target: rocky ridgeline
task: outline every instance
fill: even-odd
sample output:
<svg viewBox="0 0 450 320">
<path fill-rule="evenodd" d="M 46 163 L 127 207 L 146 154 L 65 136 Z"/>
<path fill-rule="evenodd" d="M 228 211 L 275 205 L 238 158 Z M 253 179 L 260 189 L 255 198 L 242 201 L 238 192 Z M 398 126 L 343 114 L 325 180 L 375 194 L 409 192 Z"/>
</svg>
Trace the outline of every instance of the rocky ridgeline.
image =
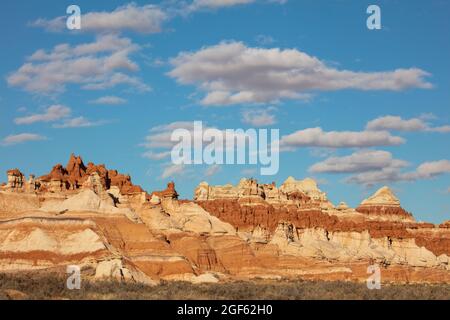
<svg viewBox="0 0 450 320">
<path fill-rule="evenodd" d="M 260 203 L 267 203 L 275 206 L 292 205 L 296 206 L 301 205 L 314 205 L 324 208 L 329 208 L 333 206 L 327 199 L 326 194 L 319 190 L 315 181 L 308 178 L 301 181 L 297 181 L 292 177 L 290 177 L 277 189 L 275 182 L 268 184 L 259 184 L 255 179 L 242 179 L 236 187 L 230 184 L 222 186 L 210 186 L 207 182 L 203 182 L 196 188 L 195 193 L 194 200 L 198 201 L 225 200 L 238 200 L 240 203 L 248 205 L 256 205 Z"/>
<path fill-rule="evenodd" d="M 415 221 L 411 214 L 402 209 L 398 200 L 389 188 L 383 188 L 353 209 L 344 203 L 334 206 L 313 179 L 297 180 L 291 177 L 278 187 L 276 183 L 260 184 L 255 179 L 242 179 L 237 185 L 211 186 L 204 181 L 196 188 L 194 200 L 178 200 L 174 182 L 169 182 L 165 190 L 148 193 L 138 186 L 133 185 L 129 176 L 93 163 L 85 165 L 80 157 L 72 155 L 66 166 L 55 165 L 49 174 L 37 178 L 31 175 L 28 179 L 17 169 L 7 171 L 7 182 L 0 187 L 0 271 L 65 271 L 65 266 L 76 264 L 82 268 L 83 276 L 94 279 L 107 278 L 153 284 L 161 280 L 184 280 L 196 283 L 236 279 L 293 277 L 297 278 L 360 281 L 367 278 L 367 265 L 375 261 L 383 265 L 383 279 L 387 281 L 450 282 L 450 229 L 448 221 L 438 226 Z"/>
<path fill-rule="evenodd" d="M 417 223 L 411 214 L 402 208 L 398 199 L 388 187 L 383 187 L 370 197 L 362 201 L 356 209 L 351 209 L 344 201 L 335 207 L 327 198 L 326 194 L 319 189 L 315 181 L 310 178 L 298 181 L 290 176 L 279 188 L 274 184 L 259 184 L 256 180 L 242 179 L 237 186 L 228 185 L 222 186 L 210 186 L 204 181 L 195 190 L 195 201 L 207 211 L 236 227 L 248 240 L 263 243 L 275 243 L 287 254 L 341 261 L 356 259 L 372 258 L 390 264 L 408 264 L 416 266 L 440 266 L 448 268 L 448 257 L 450 253 L 450 235 L 443 225 L 439 227 L 428 223 Z"/>
<path fill-rule="evenodd" d="M 86 166 L 80 157 L 72 154 L 66 166 L 58 164 L 53 167 L 50 173 L 37 178 L 32 174 L 27 181 L 24 175 L 19 169 L 15 169 L 7 171 L 8 183 L 2 187 L 5 190 L 20 192 L 29 192 L 33 191 L 42 192 L 49 192 L 58 193 L 67 191 L 80 189 L 90 179 L 97 179 L 104 190 L 109 189 L 112 187 L 117 187 L 121 193 L 126 194 L 139 193 L 144 192 L 142 188 L 132 184 L 130 176 L 121 174 L 114 170 L 108 170 L 103 164 L 97 165 L 90 163 Z"/>
<path fill-rule="evenodd" d="M 386 221 L 405 223 L 415 223 L 413 216 L 402 208 L 399 201 L 388 187 L 383 187 L 368 199 L 363 201 L 357 209 L 350 208 L 344 201 L 336 207 L 327 199 L 327 195 L 319 189 L 316 182 L 312 179 L 308 178 L 298 181 L 290 176 L 284 183 L 277 187 L 275 183 L 269 184 L 259 184 L 255 179 L 242 179 L 238 185 L 211 186 L 204 182 L 200 183 L 195 191 L 194 200 L 204 208 L 239 228 L 252 229 L 257 226 L 265 228 L 272 232 L 276 227 L 279 221 L 291 221 L 302 227 L 325 227 L 340 230 L 364 230 L 368 227 L 358 224 L 379 223 Z M 384 223 L 387 227 L 393 224 Z"/>
<path fill-rule="evenodd" d="M 412 219 L 412 215 L 401 208 L 399 199 L 395 196 L 389 188 L 385 186 L 377 191 L 376 193 L 367 199 L 363 200 L 356 210 L 359 212 L 364 213 L 370 215 L 389 216 L 403 219 Z"/>
</svg>

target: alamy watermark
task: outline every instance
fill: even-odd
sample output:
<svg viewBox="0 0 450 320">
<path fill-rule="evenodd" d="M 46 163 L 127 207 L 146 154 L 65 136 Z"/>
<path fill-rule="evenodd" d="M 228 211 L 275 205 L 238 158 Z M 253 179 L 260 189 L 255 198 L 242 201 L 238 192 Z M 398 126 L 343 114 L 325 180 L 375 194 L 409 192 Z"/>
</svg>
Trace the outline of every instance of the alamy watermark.
<svg viewBox="0 0 450 320">
<path fill-rule="evenodd" d="M 367 278 L 367 288 L 370 290 L 379 289 L 377 290 L 381 289 L 381 270 L 378 264 L 371 264 L 373 265 L 369 265 L 367 269 L 367 273 L 371 275 Z"/>
<path fill-rule="evenodd" d="M 66 13 L 70 15 L 67 19 L 66 21 L 66 25 L 69 30 L 80 30 L 81 28 L 81 10 L 79 6 L 75 5 L 71 5 L 67 7 Z"/>
<path fill-rule="evenodd" d="M 377 5 L 369 5 L 367 9 L 367 14 L 371 14 L 370 15 L 367 19 L 366 24 L 368 29 L 371 30 L 379 30 L 382 28 L 381 23 L 381 8 Z"/>
<path fill-rule="evenodd" d="M 66 21 L 66 25 L 69 30 L 81 30 L 81 8 L 77 5 L 71 5 L 67 7 L 66 12 L 69 15 Z M 367 18 L 366 25 L 369 30 L 379 30 L 382 28 L 381 23 L 381 8 L 377 5 L 369 5 L 366 11 L 366 13 L 371 15 Z"/>
<path fill-rule="evenodd" d="M 214 128 L 204 128 L 202 121 L 194 121 L 192 131 L 184 128 L 179 128 L 173 131 L 171 135 L 171 141 L 176 143 L 171 152 L 171 158 L 173 163 L 177 165 L 205 164 L 209 165 L 236 164 L 241 164 L 260 165 L 260 175 L 274 175 L 278 173 L 279 167 L 279 129 L 270 129 L 270 135 L 268 129 L 231 129 L 221 130 Z"/>
<path fill-rule="evenodd" d="M 66 284 L 67 289 L 72 290 L 80 290 L 81 288 L 81 270 L 79 266 L 77 265 L 69 265 L 68 267 L 67 265 L 66 273 L 70 275 L 67 279 Z"/>
</svg>

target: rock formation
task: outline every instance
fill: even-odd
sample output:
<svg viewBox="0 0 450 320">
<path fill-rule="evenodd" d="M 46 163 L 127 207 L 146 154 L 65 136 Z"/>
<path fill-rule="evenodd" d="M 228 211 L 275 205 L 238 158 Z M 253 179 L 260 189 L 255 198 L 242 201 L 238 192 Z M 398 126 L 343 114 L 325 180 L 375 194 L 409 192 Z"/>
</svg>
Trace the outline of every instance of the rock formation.
<svg viewBox="0 0 450 320">
<path fill-rule="evenodd" d="M 241 179 L 238 185 L 234 186 L 230 184 L 222 186 L 209 186 L 207 182 L 201 182 L 195 191 L 194 200 L 198 201 L 223 200 L 239 200 L 240 203 L 244 202 L 256 204 L 263 202 L 277 206 L 286 205 L 303 205 L 307 203 L 313 205 L 322 206 L 325 208 L 331 208 L 332 204 L 327 200 L 326 195 L 317 186 L 316 181 L 308 178 L 299 182 L 290 176 L 278 189 L 275 183 L 267 184 L 259 184 L 255 179 Z"/>
<path fill-rule="evenodd" d="M 194 200 L 179 200 L 174 181 L 170 182 L 165 190 L 146 193 L 141 187 L 133 185 L 129 176 L 93 163 L 84 164 L 81 157 L 72 155 L 65 167 L 58 163 L 49 173 L 38 178 L 32 176 L 28 179 L 17 169 L 7 171 L 7 183 L 0 187 L 0 271 L 65 270 L 66 266 L 76 264 L 82 268 L 84 277 L 95 279 L 105 278 L 154 284 L 161 280 L 181 280 L 196 283 L 238 279 L 291 277 L 295 278 L 364 281 L 367 277 L 367 266 L 374 261 L 382 265 L 383 281 L 450 282 L 450 221 L 437 225 L 417 222 L 400 206 L 400 202 L 388 188 L 382 188 L 366 200 L 355 210 L 343 202 L 335 207 L 312 179 L 298 180 L 291 177 L 278 187 L 275 183 L 261 184 L 254 179 L 241 179 L 237 185 L 212 186 L 203 181 L 196 189 Z"/>
<path fill-rule="evenodd" d="M 278 189 L 275 184 L 261 186 L 254 181 L 250 184 L 241 182 L 235 187 L 230 185 L 216 187 L 201 183 L 196 190 L 195 195 L 196 202 L 209 212 L 215 215 L 220 219 L 233 225 L 251 242 L 274 244 L 285 254 L 330 261 L 359 261 L 371 259 L 387 264 L 408 265 L 416 267 L 433 267 L 449 269 L 450 248 L 448 241 L 450 233 L 441 231 L 433 224 L 416 223 L 413 217 L 400 206 L 400 202 L 388 187 L 383 187 L 365 201 L 355 210 L 342 202 L 335 208 L 311 178 L 299 182 L 290 176 Z M 247 202 L 249 193 L 254 195 L 259 201 Z M 270 199 L 265 195 L 271 193 Z"/>
<path fill-rule="evenodd" d="M 80 156 L 76 156 L 72 154 L 66 167 L 65 167 L 60 164 L 55 165 L 49 174 L 40 177 L 37 181 L 40 185 L 41 191 L 57 192 L 62 192 L 70 190 L 76 190 L 82 187 L 86 180 L 94 174 L 97 174 L 99 180 L 102 186 L 105 190 L 114 186 L 119 188 L 120 192 L 124 194 L 132 194 L 145 192 L 140 186 L 136 186 L 132 184 L 130 176 L 121 174 L 114 170 L 108 170 L 103 164 L 97 165 L 91 162 L 86 166 L 84 164 Z"/>
<path fill-rule="evenodd" d="M 404 210 L 400 205 L 400 201 L 386 185 L 380 189 L 373 195 L 367 199 L 363 200 L 359 206 L 359 207 L 355 209 L 359 212 L 369 215 L 378 215 L 382 217 L 394 219 L 402 219 L 411 221 L 413 219 L 412 215 Z"/>
<path fill-rule="evenodd" d="M 151 197 L 153 197 L 153 199 L 160 199 L 157 201 L 160 201 L 166 199 L 178 199 L 178 194 L 175 189 L 175 183 L 173 182 L 169 182 L 166 189 L 162 191 L 156 191 L 152 192 Z"/>
<path fill-rule="evenodd" d="M 24 176 L 18 169 L 7 170 L 7 181 L 6 188 L 10 189 L 15 191 L 23 189 L 25 177 Z"/>
</svg>

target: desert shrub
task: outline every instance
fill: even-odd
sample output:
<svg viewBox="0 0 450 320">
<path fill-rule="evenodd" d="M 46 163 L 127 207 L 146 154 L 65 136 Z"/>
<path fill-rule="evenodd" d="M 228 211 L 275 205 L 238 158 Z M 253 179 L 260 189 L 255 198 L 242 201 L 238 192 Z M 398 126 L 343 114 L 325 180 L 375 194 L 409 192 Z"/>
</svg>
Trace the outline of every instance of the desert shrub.
<svg viewBox="0 0 450 320">
<path fill-rule="evenodd" d="M 358 283 L 339 281 L 316 281 L 294 280 L 271 281 L 260 279 L 256 279 L 252 281 L 239 281 L 216 284 L 200 284 L 196 285 L 186 282 L 172 282 L 162 281 L 158 286 L 148 286 L 136 283 L 125 283 L 114 281 L 82 281 L 82 290 L 67 290 L 66 285 L 66 278 L 59 274 L 32 274 L 0 274 L 0 299 L 8 299 L 7 290 L 16 290 L 25 294 L 27 298 L 40 300 L 51 299 L 124 299 L 128 300 L 143 299 L 155 300 L 178 299 L 196 300 L 201 299 L 225 299 L 276 300 L 329 299 L 374 299 L 378 300 L 407 299 L 437 299 L 450 300 L 450 284 L 442 284 L 432 285 L 428 284 L 388 285 L 383 285 L 381 290 L 368 290 L 365 283 Z"/>
</svg>

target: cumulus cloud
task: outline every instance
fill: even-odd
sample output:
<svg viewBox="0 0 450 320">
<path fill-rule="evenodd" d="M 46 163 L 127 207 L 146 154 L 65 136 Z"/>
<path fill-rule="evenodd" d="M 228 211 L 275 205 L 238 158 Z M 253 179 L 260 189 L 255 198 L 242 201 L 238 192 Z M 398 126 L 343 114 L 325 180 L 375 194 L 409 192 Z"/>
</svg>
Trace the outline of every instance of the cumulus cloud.
<svg viewBox="0 0 450 320">
<path fill-rule="evenodd" d="M 166 158 L 170 157 L 171 153 L 170 151 L 160 152 L 156 152 L 148 151 L 143 154 L 143 157 L 148 159 L 155 160 L 162 160 Z"/>
<path fill-rule="evenodd" d="M 314 128 L 310 128 L 298 131 L 282 137 L 280 141 L 280 147 L 287 150 L 302 147 L 314 147 L 337 148 L 351 148 L 356 147 L 360 148 L 367 147 L 400 145 L 406 141 L 402 138 L 397 136 L 393 136 L 389 133 L 385 131 L 335 131 L 325 132 L 319 127 Z"/>
<path fill-rule="evenodd" d="M 368 187 L 378 184 L 395 183 L 393 182 L 405 181 L 401 177 L 401 172 L 397 168 L 393 168 L 387 167 L 389 168 L 385 168 L 375 171 L 371 171 L 365 172 L 350 176 L 346 180 L 347 183 L 351 183 L 364 185 Z"/>
<path fill-rule="evenodd" d="M 441 160 L 437 161 L 431 162 L 426 162 L 420 165 L 412 177 L 417 179 L 420 178 L 430 178 L 434 177 L 443 173 L 449 173 L 450 171 L 450 161 L 448 160 Z"/>
<path fill-rule="evenodd" d="M 62 123 L 53 125 L 54 128 L 73 128 L 88 127 L 92 127 L 101 125 L 105 123 L 105 121 L 91 121 L 81 116 L 79 117 L 73 118 L 65 120 Z"/>
<path fill-rule="evenodd" d="M 145 157 L 152 160 L 161 160 L 170 157 L 172 148 L 180 141 L 172 141 L 171 137 L 174 131 L 178 129 L 182 129 L 186 132 L 185 140 L 191 139 L 192 152 L 203 152 L 202 148 L 212 143 L 213 137 L 225 137 L 227 134 L 232 136 L 236 140 L 248 142 L 253 141 L 253 137 L 247 134 L 245 130 L 239 131 L 235 131 L 227 133 L 226 130 L 221 129 L 202 123 L 201 126 L 201 131 L 196 133 L 194 122 L 184 121 L 179 121 L 157 126 L 150 129 L 149 132 L 141 146 L 148 149 L 143 155 Z M 227 149 L 236 148 L 236 145 L 230 146 L 221 143 L 222 141 L 218 140 L 218 148 L 226 151 Z"/>
<path fill-rule="evenodd" d="M 401 69 L 379 72 L 358 72 L 347 70 L 339 70 L 314 57 L 296 49 L 285 49 L 275 48 L 269 49 L 247 47 L 243 42 L 223 42 L 217 45 L 203 48 L 196 52 L 183 52 L 170 61 L 174 68 L 167 74 L 181 84 L 197 86 L 199 90 L 206 92 L 206 96 L 201 100 L 203 105 L 226 105 L 248 103 L 264 103 L 277 101 L 285 99 L 304 99 L 310 97 L 310 93 L 316 91 L 330 91 L 347 89 L 368 90 L 386 90 L 397 91 L 412 88 L 432 88 L 431 84 L 424 79 L 430 74 L 418 68 Z"/>
<path fill-rule="evenodd" d="M 373 131 L 380 130 L 411 131 L 409 132 L 418 131 L 425 131 L 432 132 L 449 133 L 450 131 L 450 125 L 435 127 L 430 126 L 423 118 L 418 118 L 404 119 L 399 116 L 388 115 L 381 117 L 377 118 L 367 123 L 366 129 Z M 428 114 L 426 118 L 430 118 Z"/>
<path fill-rule="evenodd" d="M 287 3 L 288 0 L 194 0 L 190 3 L 183 9 L 189 13 L 196 11 L 203 10 L 211 10 L 236 6 L 249 4 L 258 2 L 262 3 L 264 2 L 268 3 L 283 4 Z"/>
<path fill-rule="evenodd" d="M 156 126 L 150 129 L 150 134 L 146 136 L 144 146 L 148 148 L 171 148 L 175 143 L 171 141 L 171 136 L 173 131 L 177 129 L 185 129 L 193 133 L 194 127 L 194 123 L 187 121 L 179 121 L 173 122 L 168 124 Z"/>
<path fill-rule="evenodd" d="M 402 168 L 408 165 L 406 161 L 395 159 L 392 156 L 390 152 L 378 150 L 360 150 L 348 156 L 338 157 L 331 157 L 321 162 L 315 164 L 309 168 L 309 171 L 315 173 L 355 173 L 379 170 L 386 168 Z"/>
<path fill-rule="evenodd" d="M 67 44 L 61 44 L 54 47 L 50 52 L 40 49 L 30 56 L 27 62 L 7 77 L 7 81 L 10 86 L 19 87 L 29 92 L 44 94 L 60 93 L 64 91 L 67 85 L 80 85 L 82 89 L 101 89 L 110 88 L 121 84 L 131 86 L 141 91 L 147 91 L 151 89 L 138 78 L 128 75 L 127 72 L 138 72 L 139 66 L 129 56 L 141 48 L 127 38 L 123 38 L 116 35 L 103 35 L 97 37 L 94 42 L 71 46 Z"/>
<path fill-rule="evenodd" d="M 242 122 L 250 125 L 256 127 L 268 126 L 272 125 L 276 123 L 276 119 L 275 115 L 270 112 L 274 110 L 273 108 L 267 108 L 265 109 L 252 109 L 244 110 L 242 113 Z"/>
<path fill-rule="evenodd" d="M 71 109 L 65 106 L 61 105 L 53 105 L 45 109 L 43 113 L 37 114 L 33 114 L 28 116 L 16 118 L 14 122 L 19 125 L 26 125 L 38 122 L 53 122 L 69 116 L 71 112 Z"/>
<path fill-rule="evenodd" d="M 46 137 L 38 134 L 26 133 L 23 133 L 15 135 L 10 135 L 4 138 L 1 142 L 2 146 L 7 146 L 19 144 L 27 142 L 34 141 L 46 140 Z"/>
<path fill-rule="evenodd" d="M 243 6 L 255 3 L 278 4 L 285 4 L 288 0 L 194 0 L 180 1 L 172 0 L 172 2 L 168 1 L 165 6 L 166 11 L 170 17 L 183 16 L 187 16 L 197 12 L 214 11 L 221 9 L 225 9 L 233 7 L 243 7 Z"/>
<path fill-rule="evenodd" d="M 188 7 L 189 12 L 190 11 L 195 11 L 203 9 L 216 9 L 225 7 L 229 7 L 239 5 L 247 4 L 255 2 L 255 0 L 194 0 Z"/>
<path fill-rule="evenodd" d="M 114 96 L 105 96 L 94 100 L 90 101 L 91 104 L 96 104 L 111 105 L 115 105 L 124 104 L 128 101 L 127 100 L 120 97 Z"/>
<path fill-rule="evenodd" d="M 188 15 L 198 11 L 215 10 L 254 3 L 258 1 L 271 3 L 284 4 L 288 0 L 200 0 L 180 1 L 173 0 L 169 1 L 164 1 L 159 5 L 152 5 L 152 4 L 140 6 L 134 3 L 117 7 L 114 11 L 82 12 L 81 28 L 78 32 L 88 32 L 100 34 L 109 33 L 119 33 L 125 31 L 130 31 L 145 34 L 152 34 L 162 32 L 164 23 L 175 17 Z M 50 32 L 61 32 L 66 30 L 66 23 L 68 16 L 60 16 L 52 19 L 40 18 L 28 24 L 29 26 L 43 28 Z"/>
<path fill-rule="evenodd" d="M 426 130 L 432 132 L 446 133 L 450 133 L 450 125 L 446 125 L 444 126 L 429 128 Z"/>
<path fill-rule="evenodd" d="M 77 117 L 70 118 L 72 111 L 70 108 L 62 105 L 52 105 L 44 110 L 42 113 L 34 114 L 27 116 L 17 118 L 13 121 L 19 125 L 27 125 L 32 124 L 38 122 L 59 122 L 52 125 L 55 128 L 68 128 L 89 127 L 101 125 L 105 123 L 105 121 L 91 121 L 81 116 Z"/>
<path fill-rule="evenodd" d="M 106 33 L 125 31 L 132 31 L 145 34 L 148 34 L 161 32 L 163 23 L 169 18 L 163 9 L 155 5 L 149 5 L 139 6 L 131 2 L 130 4 L 116 8 L 113 12 L 104 11 L 100 12 L 92 12 L 82 13 L 82 19 L 81 32 L 93 32 Z M 44 28 L 49 31 L 63 31 L 66 27 L 66 21 L 67 17 L 63 16 L 52 19 L 39 19 L 31 23 L 32 26 Z"/>
<path fill-rule="evenodd" d="M 161 175 L 161 179 L 174 178 L 175 176 L 179 176 L 183 174 L 184 174 L 185 170 L 186 167 L 183 165 L 170 165 L 166 167 L 165 167 Z"/>
<path fill-rule="evenodd" d="M 211 133 L 221 134 L 225 135 L 225 130 L 222 130 L 215 127 L 209 126 L 202 122 L 202 132 L 196 135 L 194 131 L 194 122 L 190 121 L 179 121 L 157 126 L 150 129 L 150 134 L 146 136 L 145 141 L 142 145 L 148 148 L 170 148 L 174 146 L 176 142 L 171 141 L 171 136 L 175 129 L 185 129 L 189 133 L 192 138 L 192 143 L 196 139 L 201 142 L 208 143 L 208 142 L 203 135 L 207 130 Z M 241 136 L 237 132 L 233 137 Z"/>
<path fill-rule="evenodd" d="M 388 183 L 406 181 L 408 182 L 425 179 L 430 179 L 446 173 L 450 173 L 450 160 L 442 160 L 425 162 L 418 166 L 415 171 L 407 172 L 401 172 L 400 168 L 392 167 L 387 167 L 380 170 L 365 172 L 349 177 L 346 182 L 361 184 L 369 186 L 382 183 Z"/>
</svg>

